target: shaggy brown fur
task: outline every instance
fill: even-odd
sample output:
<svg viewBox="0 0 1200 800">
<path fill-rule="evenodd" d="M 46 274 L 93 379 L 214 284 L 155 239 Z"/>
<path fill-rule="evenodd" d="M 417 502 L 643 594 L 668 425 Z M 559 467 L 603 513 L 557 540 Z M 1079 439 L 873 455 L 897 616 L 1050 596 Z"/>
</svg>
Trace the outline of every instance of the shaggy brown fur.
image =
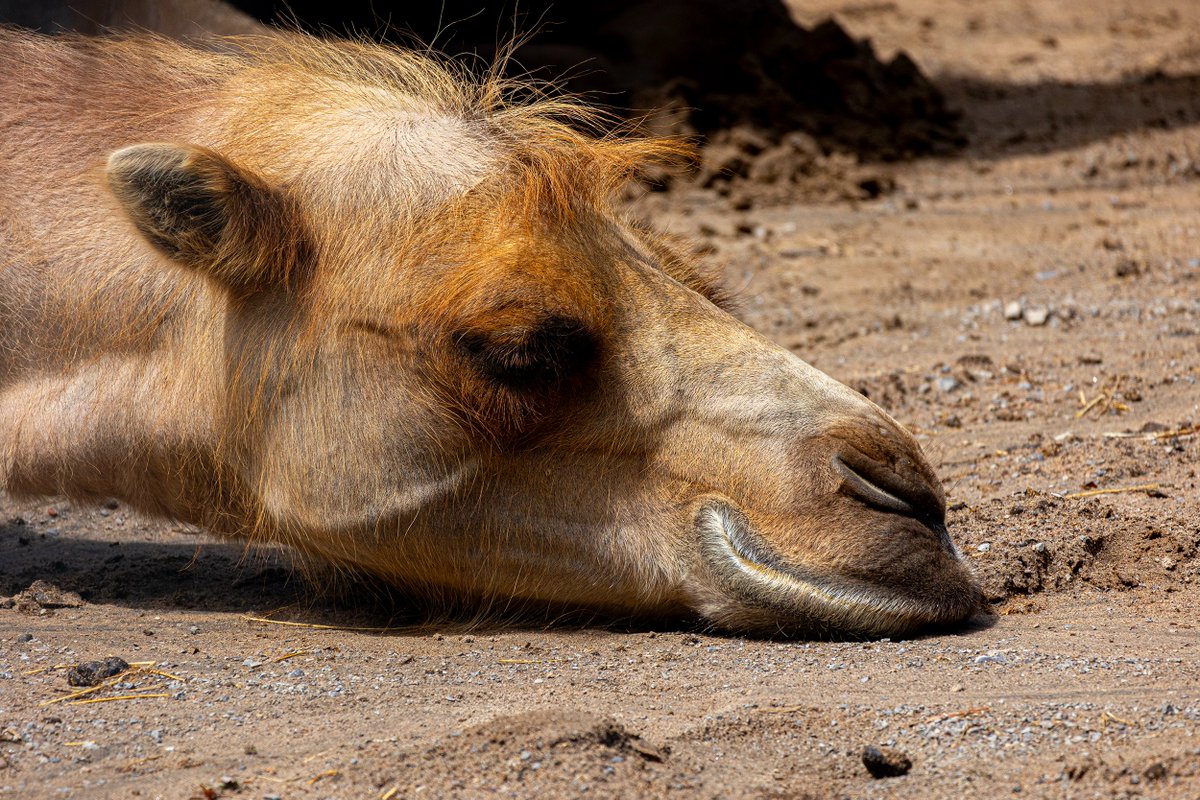
<svg viewBox="0 0 1200 800">
<path fill-rule="evenodd" d="M 725 314 L 716 286 L 657 235 L 626 222 L 613 208 L 613 191 L 644 166 L 688 157 L 680 143 L 601 132 L 595 111 L 489 75 L 477 78 L 428 54 L 283 34 L 223 41 L 219 54 L 152 37 L 48 38 L 7 31 L 0 38 L 0 285 L 0 478 L 13 493 L 122 498 L 135 506 L 232 536 L 278 541 L 417 590 L 499 602 L 511 598 L 639 613 L 695 613 L 738 629 L 891 633 L 960 619 L 974 610 L 978 592 L 945 534 L 940 487 L 911 436 L 877 408 Z"/>
</svg>

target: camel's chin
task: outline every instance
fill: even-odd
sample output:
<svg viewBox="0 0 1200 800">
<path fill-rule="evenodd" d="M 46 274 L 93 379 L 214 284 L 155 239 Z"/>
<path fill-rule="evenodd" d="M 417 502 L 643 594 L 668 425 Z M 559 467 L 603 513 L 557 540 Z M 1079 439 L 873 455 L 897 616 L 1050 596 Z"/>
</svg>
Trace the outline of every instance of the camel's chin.
<svg viewBox="0 0 1200 800">
<path fill-rule="evenodd" d="M 711 499 L 701 504 L 695 515 L 695 528 L 700 544 L 704 570 L 716 590 L 707 594 L 700 607 L 706 617 L 723 629 L 808 636 L 837 636 L 860 637 L 907 635 L 928 627 L 951 625 L 966 621 L 977 609 L 981 598 L 977 585 L 955 554 L 951 559 L 944 553 L 931 554 L 943 574 L 929 577 L 942 582 L 938 592 L 918 591 L 843 575 L 829 568 L 810 567 L 777 553 L 737 507 L 722 499 Z"/>
</svg>

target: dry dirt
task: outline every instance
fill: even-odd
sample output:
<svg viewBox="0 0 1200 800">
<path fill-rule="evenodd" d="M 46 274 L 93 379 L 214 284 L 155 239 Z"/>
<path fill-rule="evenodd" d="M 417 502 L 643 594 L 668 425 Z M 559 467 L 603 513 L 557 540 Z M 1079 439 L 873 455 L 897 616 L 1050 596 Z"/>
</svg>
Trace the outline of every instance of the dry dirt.
<svg viewBox="0 0 1200 800">
<path fill-rule="evenodd" d="M 642 199 L 641 213 L 705 248 L 746 300 L 745 318 L 824 370 L 866 392 L 916 431 L 950 489 L 952 530 L 984 582 L 995 611 L 964 631 L 899 642 L 816 643 L 749 640 L 687 631 L 613 630 L 593 627 L 434 629 L 383 633 L 345 627 L 388 625 L 389 603 L 369 592 L 335 601 L 303 585 L 279 553 L 252 554 L 112 509 L 0 504 L 0 548 L 0 595 L 25 591 L 0 610 L 0 796 L 113 798 L 574 797 L 1200 797 L 1200 504 L 1197 499 L 1200 405 L 1200 4 L 1154 0 L 1063 3 L 805 1 L 796 16 L 809 26 L 830 13 L 885 54 L 907 50 L 962 112 L 971 144 L 956 157 L 830 172 L 859 185 L 862 169 L 877 175 L 879 192 L 816 192 L 800 203 L 746 180 L 724 192 L 680 187 Z M 68 689 L 63 665 L 113 655 L 154 665 L 79 699 L 107 702 L 48 704 Z M 905 777 L 873 779 L 860 761 L 866 744 L 900 750 L 913 764 Z M 300 628 L 250 620 L 249 615 L 296 621 Z"/>
</svg>

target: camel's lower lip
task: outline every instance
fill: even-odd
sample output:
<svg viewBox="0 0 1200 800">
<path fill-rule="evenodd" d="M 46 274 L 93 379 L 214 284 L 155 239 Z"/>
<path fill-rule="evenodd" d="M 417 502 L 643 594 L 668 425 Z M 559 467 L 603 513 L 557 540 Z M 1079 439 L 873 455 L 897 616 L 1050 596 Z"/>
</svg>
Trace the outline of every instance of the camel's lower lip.
<svg viewBox="0 0 1200 800">
<path fill-rule="evenodd" d="M 773 619 L 769 626 L 784 629 L 879 633 L 908 631 L 929 623 L 953 621 L 963 615 L 935 609 L 894 589 L 840 576 L 833 570 L 785 561 L 752 526 L 746 515 L 733 505 L 721 499 L 708 499 L 696 511 L 695 524 L 705 568 L 721 590 L 738 602 Z"/>
</svg>

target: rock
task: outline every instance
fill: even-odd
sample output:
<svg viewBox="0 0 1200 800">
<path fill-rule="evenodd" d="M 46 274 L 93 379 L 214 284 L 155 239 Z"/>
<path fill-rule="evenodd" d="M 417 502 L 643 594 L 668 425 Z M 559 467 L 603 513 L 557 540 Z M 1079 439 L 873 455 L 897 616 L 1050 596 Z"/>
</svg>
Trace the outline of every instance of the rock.
<svg viewBox="0 0 1200 800">
<path fill-rule="evenodd" d="M 102 661 L 83 662 L 71 667 L 67 672 L 67 683 L 72 686 L 85 687 L 95 686 L 105 679 L 119 674 L 129 669 L 129 664 L 124 660 L 118 657 L 111 657 Z"/>
<path fill-rule="evenodd" d="M 906 755 L 897 750 L 869 745 L 864 748 L 861 756 L 862 762 L 872 777 L 876 779 L 903 776 L 911 770 L 912 762 Z"/>
<path fill-rule="evenodd" d="M 1049 310 L 1043 307 L 1026 309 L 1023 314 L 1025 322 L 1029 325 L 1034 326 L 1040 326 L 1045 325 L 1049 318 L 1050 314 Z"/>
<path fill-rule="evenodd" d="M 946 376 L 937 379 L 936 384 L 937 388 L 942 392 L 947 393 L 951 392 L 959 388 L 963 384 L 955 378 L 950 376 Z"/>
<path fill-rule="evenodd" d="M 1017 320 L 1021 318 L 1023 311 L 1021 303 L 1017 301 L 1013 301 L 1005 304 L 1003 311 L 1006 320 Z"/>
</svg>

